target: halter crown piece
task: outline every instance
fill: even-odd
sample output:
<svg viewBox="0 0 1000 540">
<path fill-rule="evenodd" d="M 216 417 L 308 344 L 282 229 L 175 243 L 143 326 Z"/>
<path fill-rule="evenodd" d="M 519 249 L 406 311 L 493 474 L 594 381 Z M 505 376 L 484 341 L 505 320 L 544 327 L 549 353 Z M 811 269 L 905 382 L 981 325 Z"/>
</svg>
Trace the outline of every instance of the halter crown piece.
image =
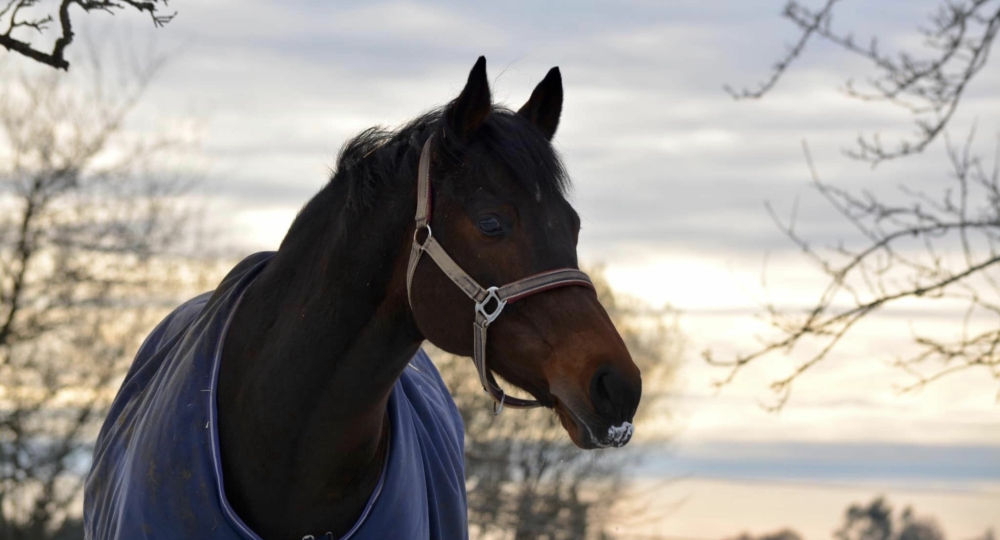
<svg viewBox="0 0 1000 540">
<path fill-rule="evenodd" d="M 506 396 L 485 361 L 488 326 L 499 316 L 506 305 L 534 294 L 563 286 L 584 286 L 593 289 L 593 283 L 586 274 L 576 269 L 568 268 L 556 269 L 532 275 L 502 286 L 483 287 L 463 270 L 446 252 L 433 236 L 430 225 L 432 200 L 430 174 L 432 135 L 423 145 L 418 168 L 418 178 L 415 231 L 408 264 L 407 279 L 407 290 L 410 303 L 412 309 L 412 280 L 422 255 L 425 251 L 447 277 L 475 302 L 475 308 L 473 360 L 484 390 L 494 401 L 494 414 L 499 414 L 505 406 L 512 408 L 533 408 L 541 405 L 538 401 Z M 422 242 L 417 239 L 423 230 L 427 233 Z"/>
</svg>

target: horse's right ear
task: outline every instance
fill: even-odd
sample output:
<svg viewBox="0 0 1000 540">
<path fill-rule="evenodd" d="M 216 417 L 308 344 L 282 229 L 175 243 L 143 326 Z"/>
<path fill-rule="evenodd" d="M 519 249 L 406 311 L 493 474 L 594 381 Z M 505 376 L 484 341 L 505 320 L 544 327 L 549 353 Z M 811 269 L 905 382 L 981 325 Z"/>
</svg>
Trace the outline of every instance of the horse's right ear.
<svg viewBox="0 0 1000 540">
<path fill-rule="evenodd" d="M 468 141 L 479 127 L 486 121 L 492 110 L 491 94 L 487 78 L 485 57 L 480 56 L 470 73 L 467 83 L 459 96 L 448 106 L 445 117 L 448 127 L 464 141 Z"/>
</svg>

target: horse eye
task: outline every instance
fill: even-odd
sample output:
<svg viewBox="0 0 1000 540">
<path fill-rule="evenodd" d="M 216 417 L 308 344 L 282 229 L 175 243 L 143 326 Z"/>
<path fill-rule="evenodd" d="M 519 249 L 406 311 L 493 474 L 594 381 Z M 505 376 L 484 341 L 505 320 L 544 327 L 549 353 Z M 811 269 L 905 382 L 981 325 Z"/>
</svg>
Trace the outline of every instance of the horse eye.
<svg viewBox="0 0 1000 540">
<path fill-rule="evenodd" d="M 489 236 L 496 236 L 503 232 L 503 228 L 499 221 L 496 217 L 485 217 L 480 219 L 479 224 L 480 231 Z"/>
</svg>

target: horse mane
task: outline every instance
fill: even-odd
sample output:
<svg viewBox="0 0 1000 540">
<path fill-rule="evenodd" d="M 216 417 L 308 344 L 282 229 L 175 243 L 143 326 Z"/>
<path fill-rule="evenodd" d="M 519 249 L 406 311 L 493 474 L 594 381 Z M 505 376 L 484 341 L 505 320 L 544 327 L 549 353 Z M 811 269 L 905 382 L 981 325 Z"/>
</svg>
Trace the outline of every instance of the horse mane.
<svg viewBox="0 0 1000 540">
<path fill-rule="evenodd" d="M 343 232 L 360 215 L 370 210 L 383 199 L 383 190 L 397 183 L 407 183 L 416 188 L 415 171 L 422 146 L 431 133 L 438 133 L 437 145 L 449 168 L 469 167 L 474 175 L 491 174 L 483 159 L 469 159 L 474 148 L 480 148 L 506 166 L 518 183 L 529 193 L 566 195 L 571 185 L 559 155 L 539 129 L 517 113 L 501 106 L 494 106 L 491 114 L 475 135 L 478 147 L 463 142 L 444 121 L 449 105 L 426 112 L 395 130 L 375 125 L 345 142 L 338 154 L 335 168 L 327 185 L 301 209 L 292 224 L 282 246 L 291 238 L 316 238 L 331 215 L 337 215 Z"/>
<path fill-rule="evenodd" d="M 447 106 L 425 113 L 399 128 L 393 130 L 378 126 L 367 129 L 345 143 L 339 152 L 336 169 L 329 182 L 346 184 L 349 208 L 360 210 L 372 208 L 378 201 L 380 192 L 386 183 L 400 179 L 400 165 L 407 152 L 417 156 L 427 137 L 434 132 L 441 132 L 437 142 L 439 150 L 452 167 L 475 166 L 477 160 L 466 159 L 471 147 L 451 132 L 447 122 L 442 122 Z M 505 165 L 526 191 L 565 195 L 569 188 L 569 180 L 559 155 L 540 131 L 520 115 L 502 106 L 495 106 L 485 124 L 476 132 L 476 141 L 481 143 L 487 153 Z M 476 170 L 475 173 L 486 174 L 487 170 Z"/>
</svg>

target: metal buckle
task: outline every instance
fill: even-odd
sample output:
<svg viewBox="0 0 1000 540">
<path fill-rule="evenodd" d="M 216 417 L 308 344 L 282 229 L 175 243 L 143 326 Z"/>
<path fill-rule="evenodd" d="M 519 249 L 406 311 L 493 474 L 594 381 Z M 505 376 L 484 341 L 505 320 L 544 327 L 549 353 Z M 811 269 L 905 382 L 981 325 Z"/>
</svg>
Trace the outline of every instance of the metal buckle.
<svg viewBox="0 0 1000 540">
<path fill-rule="evenodd" d="M 482 301 L 476 303 L 475 310 L 477 314 L 482 314 L 486 320 L 483 326 L 486 327 L 496 319 L 502 311 L 508 301 L 502 300 L 498 295 L 499 288 L 495 286 L 487 288 L 487 297 Z M 497 301 L 497 307 L 492 313 L 488 313 L 484 310 L 486 305 L 491 299 Z"/>
</svg>

